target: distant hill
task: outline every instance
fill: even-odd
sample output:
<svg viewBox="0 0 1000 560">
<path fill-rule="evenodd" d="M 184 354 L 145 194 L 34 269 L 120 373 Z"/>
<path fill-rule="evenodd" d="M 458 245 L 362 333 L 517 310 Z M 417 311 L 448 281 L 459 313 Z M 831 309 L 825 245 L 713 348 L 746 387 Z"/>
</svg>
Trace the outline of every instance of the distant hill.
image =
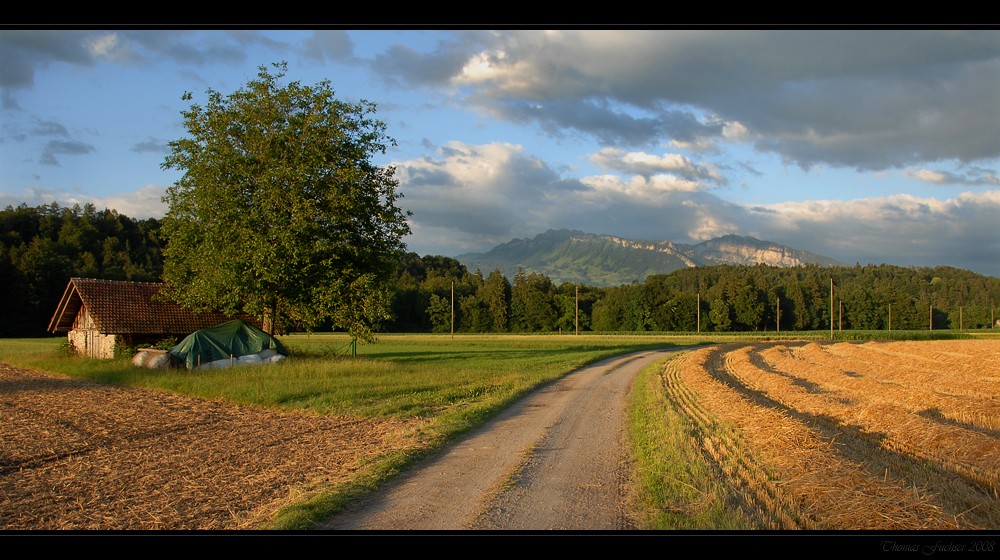
<svg viewBox="0 0 1000 560">
<path fill-rule="evenodd" d="M 692 245 L 661 241 L 630 240 L 608 235 L 600 235 L 568 230 L 550 230 L 531 239 L 518 239 L 499 245 L 486 253 L 469 253 L 455 257 L 471 271 L 478 269 L 485 273 L 498 269 L 511 279 L 520 268 L 545 274 L 555 283 L 571 282 L 594 286 L 613 286 L 643 281 L 651 274 L 665 274 L 684 268 L 725 264 L 765 264 L 784 267 L 812 264 L 831 266 L 842 264 L 832 259 L 749 237 L 729 235 Z"/>
</svg>

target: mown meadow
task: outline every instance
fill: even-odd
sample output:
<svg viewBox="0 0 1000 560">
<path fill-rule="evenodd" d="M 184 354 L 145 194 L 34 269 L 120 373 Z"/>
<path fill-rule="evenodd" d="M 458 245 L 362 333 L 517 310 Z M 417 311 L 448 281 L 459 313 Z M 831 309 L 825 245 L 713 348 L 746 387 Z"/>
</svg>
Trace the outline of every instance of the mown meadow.
<svg viewBox="0 0 1000 560">
<path fill-rule="evenodd" d="M 368 417 L 419 418 L 427 422 L 426 430 L 433 440 L 443 441 L 479 423 L 532 389 L 595 360 L 643 349 L 709 342 L 707 338 L 695 336 L 585 335 L 381 335 L 377 343 L 353 345 L 347 334 L 291 334 L 280 338 L 292 354 L 291 359 L 275 365 L 191 372 L 183 369 L 151 370 L 135 367 L 125 358 L 102 362 L 61 352 L 62 339 L 7 339 L 0 342 L 0 361 L 111 384 L 166 390 L 192 396 L 284 410 L 300 409 L 322 414 Z"/>
</svg>

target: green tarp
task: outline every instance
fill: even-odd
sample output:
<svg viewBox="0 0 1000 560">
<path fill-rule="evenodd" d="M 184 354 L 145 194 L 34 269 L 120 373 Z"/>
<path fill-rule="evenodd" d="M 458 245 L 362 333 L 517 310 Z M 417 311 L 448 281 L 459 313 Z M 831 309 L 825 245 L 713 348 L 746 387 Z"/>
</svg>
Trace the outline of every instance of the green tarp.
<svg viewBox="0 0 1000 560">
<path fill-rule="evenodd" d="M 286 357 L 289 353 L 278 340 L 265 332 L 240 320 L 234 320 L 209 328 L 200 330 L 191 334 L 168 351 L 174 361 L 185 364 L 190 369 L 215 363 L 220 367 L 223 360 L 234 363 L 241 357 L 261 354 L 265 352 L 264 356 L 279 354 Z M 261 363 L 258 358 L 255 363 Z"/>
</svg>

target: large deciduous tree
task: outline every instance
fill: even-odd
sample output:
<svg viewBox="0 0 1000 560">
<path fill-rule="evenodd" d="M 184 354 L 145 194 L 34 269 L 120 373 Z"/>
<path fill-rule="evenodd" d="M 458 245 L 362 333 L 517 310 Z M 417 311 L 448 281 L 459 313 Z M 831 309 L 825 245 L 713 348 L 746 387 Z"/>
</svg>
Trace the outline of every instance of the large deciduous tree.
<svg viewBox="0 0 1000 560">
<path fill-rule="evenodd" d="M 370 341 L 379 322 L 389 317 L 390 283 L 405 248 L 402 238 L 410 232 L 405 212 L 396 205 L 400 197 L 393 167 L 379 167 L 372 159 L 393 144 L 384 123 L 374 117 L 375 105 L 366 101 L 351 104 L 337 99 L 328 80 L 313 86 L 292 82 L 280 85 L 287 71 L 285 63 L 277 63 L 273 73 L 262 65 L 256 78 L 227 97 L 209 88 L 207 105 L 192 104 L 182 115 L 187 137 L 169 143 L 172 149 L 162 167 L 184 171 L 182 176 L 168 191 L 163 200 L 170 205 L 162 227 L 166 241 L 164 273 L 168 296 L 187 307 L 248 314 L 307 327 L 327 323 Z"/>
</svg>

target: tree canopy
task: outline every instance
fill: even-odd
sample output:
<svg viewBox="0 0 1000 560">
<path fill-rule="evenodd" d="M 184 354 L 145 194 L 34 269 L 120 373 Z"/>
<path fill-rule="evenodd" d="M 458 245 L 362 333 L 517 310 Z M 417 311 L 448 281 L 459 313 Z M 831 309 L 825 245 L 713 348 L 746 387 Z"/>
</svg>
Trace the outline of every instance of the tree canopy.
<svg viewBox="0 0 1000 560">
<path fill-rule="evenodd" d="M 273 73 L 262 65 L 256 78 L 227 97 L 209 88 L 207 105 L 192 104 L 182 115 L 188 136 L 170 143 L 172 150 L 162 167 L 185 172 L 163 197 L 169 208 L 162 225 L 165 242 L 163 276 L 169 296 L 185 307 L 269 317 L 272 324 L 290 322 L 301 328 L 325 323 L 369 340 L 380 322 L 389 318 L 390 283 L 406 247 L 401 239 L 410 232 L 406 212 L 397 206 L 400 196 L 394 168 L 377 166 L 372 159 L 394 144 L 371 102 L 348 103 L 337 99 L 328 80 L 311 86 L 294 82 L 279 84 L 287 72 L 286 63 L 275 63 Z"/>
<path fill-rule="evenodd" d="M 25 204 L 0 210 L 0 291 L 5 297 L 5 304 L 0 307 L 0 336 L 40 336 L 46 334 L 46 328 L 70 278 L 76 276 L 117 280 L 158 281 L 162 271 L 161 244 L 158 235 L 160 224 L 156 219 L 134 220 L 113 210 L 98 210 L 92 205 L 62 207 L 54 203 L 31 208 Z"/>
<path fill-rule="evenodd" d="M 649 275 L 644 282 L 610 287 L 597 287 L 567 283 L 556 286 L 544 273 L 521 270 L 509 282 L 497 268 L 485 278 L 479 270 L 472 274 L 455 258 L 409 254 L 398 278 L 393 303 L 396 317 L 386 328 L 402 332 L 449 332 L 452 318 L 451 285 L 455 295 L 454 319 L 456 332 L 575 332 L 578 320 L 580 331 L 627 331 L 692 332 L 828 330 L 831 323 L 830 283 L 834 282 L 835 302 L 833 317 L 838 329 L 875 330 L 973 329 L 989 327 L 1000 317 L 995 303 L 1000 302 L 1000 279 L 946 266 L 914 268 L 884 265 L 822 267 L 815 265 L 785 268 L 762 265 L 719 265 L 678 270 L 669 274 Z"/>
</svg>

